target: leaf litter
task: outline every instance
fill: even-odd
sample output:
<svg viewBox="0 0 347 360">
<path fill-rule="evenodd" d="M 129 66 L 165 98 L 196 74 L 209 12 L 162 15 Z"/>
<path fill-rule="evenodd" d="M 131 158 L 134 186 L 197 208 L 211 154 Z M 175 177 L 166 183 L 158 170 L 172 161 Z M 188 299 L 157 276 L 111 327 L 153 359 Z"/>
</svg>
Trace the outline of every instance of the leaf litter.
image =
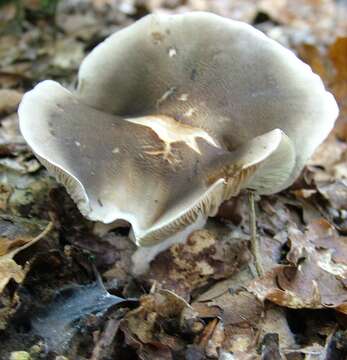
<svg viewBox="0 0 347 360">
<path fill-rule="evenodd" d="M 213 0 L 110 0 L 42 1 L 25 0 L 17 4 L 10 1 L 0 2 L 0 323 L 1 359 L 174 359 L 347 359 L 347 165 L 347 40 L 347 8 L 343 1 L 323 0 L 278 1 L 274 0 L 241 1 Z M 265 275 L 256 279 L 249 247 L 249 230 L 247 200 L 244 194 L 223 204 L 216 219 L 209 220 L 207 227 L 192 234 L 186 243 L 173 246 L 152 261 L 149 272 L 140 278 L 134 278 L 130 272 L 131 260 L 135 247 L 129 240 L 127 227 L 108 232 L 96 232 L 96 226 L 83 218 L 65 192 L 36 161 L 19 133 L 16 109 L 23 93 L 44 78 L 56 79 L 73 89 L 79 63 L 87 53 L 107 36 L 150 12 L 178 13 L 190 10 L 204 10 L 251 23 L 295 52 L 319 74 L 339 103 L 340 116 L 333 132 L 317 151 L 293 186 L 280 194 L 259 198 L 257 202 L 257 228 Z M 106 290 L 95 279 L 95 272 L 102 277 Z"/>
</svg>

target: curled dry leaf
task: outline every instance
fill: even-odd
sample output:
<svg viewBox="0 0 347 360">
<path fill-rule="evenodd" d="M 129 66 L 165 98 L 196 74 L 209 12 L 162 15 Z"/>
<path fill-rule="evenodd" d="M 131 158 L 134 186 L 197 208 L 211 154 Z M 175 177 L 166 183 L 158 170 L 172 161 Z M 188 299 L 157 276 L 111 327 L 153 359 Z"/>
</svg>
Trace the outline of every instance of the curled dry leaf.
<svg viewBox="0 0 347 360">
<path fill-rule="evenodd" d="M 289 230 L 289 240 L 290 252 L 286 255 L 290 265 L 280 265 L 269 272 L 262 278 L 256 279 L 248 286 L 248 290 L 262 300 L 269 300 L 279 305 L 294 308 L 333 308 L 347 315 L 347 290 L 346 286 L 347 272 L 347 243 L 345 237 L 340 237 L 331 225 L 324 218 L 313 222 L 309 225 L 307 231 L 303 233 L 292 225 Z"/>
<path fill-rule="evenodd" d="M 38 228 L 36 228 L 36 236 L 29 236 L 28 229 L 24 229 L 24 232 L 18 233 L 19 225 L 17 222 L 15 226 L 12 226 L 12 223 L 2 217 L 0 227 L 1 234 L 0 241 L 0 293 L 2 292 L 9 281 L 13 278 L 17 283 L 21 283 L 25 279 L 26 270 L 20 265 L 16 263 L 13 259 L 16 254 L 37 242 L 48 234 L 53 229 L 53 224 L 50 222 L 42 232 L 42 228 L 38 234 L 37 233 Z"/>
</svg>

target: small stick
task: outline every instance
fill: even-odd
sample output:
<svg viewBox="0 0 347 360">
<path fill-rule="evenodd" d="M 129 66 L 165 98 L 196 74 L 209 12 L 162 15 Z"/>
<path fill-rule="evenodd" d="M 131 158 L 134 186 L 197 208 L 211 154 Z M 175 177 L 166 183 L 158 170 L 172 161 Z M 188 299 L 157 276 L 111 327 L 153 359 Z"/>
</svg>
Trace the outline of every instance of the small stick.
<svg viewBox="0 0 347 360">
<path fill-rule="evenodd" d="M 254 192 L 249 190 L 248 194 L 249 208 L 249 226 L 250 230 L 251 250 L 253 255 L 255 266 L 256 269 L 259 277 L 264 275 L 264 269 L 262 265 L 262 261 L 261 256 L 259 244 L 257 237 L 257 233 L 256 218 L 254 200 Z"/>
</svg>

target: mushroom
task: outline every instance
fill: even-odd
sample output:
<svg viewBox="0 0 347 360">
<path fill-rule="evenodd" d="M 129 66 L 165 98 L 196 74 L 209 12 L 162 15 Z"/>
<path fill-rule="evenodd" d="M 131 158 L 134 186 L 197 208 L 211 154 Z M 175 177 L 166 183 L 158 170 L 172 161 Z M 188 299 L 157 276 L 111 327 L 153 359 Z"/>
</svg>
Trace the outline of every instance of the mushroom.
<svg viewBox="0 0 347 360">
<path fill-rule="evenodd" d="M 130 26 L 112 35 L 92 51 L 84 60 L 79 70 L 77 91 L 70 92 L 54 81 L 44 80 L 24 96 L 19 108 L 20 129 L 24 137 L 42 164 L 64 185 L 82 213 L 89 219 L 109 224 L 121 219 L 131 223 L 132 237 L 139 247 L 134 259 L 136 272 L 143 272 L 156 254 L 176 242 L 183 241 L 191 231 L 202 226 L 208 217 L 215 215 L 221 203 L 245 189 L 251 189 L 260 194 L 273 194 L 292 184 L 315 149 L 327 137 L 339 112 L 332 94 L 326 92 L 320 78 L 290 51 L 247 24 L 204 12 L 194 12 L 181 15 L 148 15 Z"/>
</svg>

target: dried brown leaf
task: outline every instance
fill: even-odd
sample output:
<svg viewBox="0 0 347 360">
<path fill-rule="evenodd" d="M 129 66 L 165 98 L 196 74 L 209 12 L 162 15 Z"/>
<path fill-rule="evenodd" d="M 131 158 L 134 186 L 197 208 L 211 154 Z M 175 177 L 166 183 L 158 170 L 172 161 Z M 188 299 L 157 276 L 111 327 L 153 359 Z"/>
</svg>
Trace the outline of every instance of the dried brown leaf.
<svg viewBox="0 0 347 360">
<path fill-rule="evenodd" d="M 223 344 L 223 349 L 233 353 L 237 359 L 257 359 L 256 348 L 260 321 L 263 313 L 263 306 L 259 300 L 252 294 L 244 290 L 240 290 L 236 293 L 226 292 L 220 296 L 205 303 L 201 303 L 206 307 L 212 309 L 218 308 L 222 311 L 220 317 L 223 321 L 224 328 L 223 333 L 224 337 Z M 193 305 L 199 313 L 199 316 L 203 316 L 204 311 L 199 310 L 199 302 Z"/>
<path fill-rule="evenodd" d="M 15 90 L 7 89 L 0 89 L 0 115 L 7 113 L 8 114 L 16 110 L 17 107 L 23 95 L 22 93 Z"/>
<path fill-rule="evenodd" d="M 140 0 L 140 3 L 145 4 L 149 12 L 166 12 L 173 13 L 191 11 L 207 11 L 215 13 L 241 21 L 250 22 L 255 18 L 257 11 L 257 4 L 259 0 L 235 0 L 231 1 L 225 0 L 188 0 L 184 2 L 177 0 Z"/>
<path fill-rule="evenodd" d="M 338 180 L 331 182 L 317 182 L 317 189 L 324 198 L 329 201 L 330 205 L 334 208 L 340 210 L 347 210 L 347 180 L 343 179 L 342 180 Z"/>
<path fill-rule="evenodd" d="M 332 30 L 336 24 L 336 20 L 338 16 L 338 10 L 334 0 L 261 0 L 259 6 L 259 10 L 269 15 L 274 20 L 282 24 L 291 26 L 297 29 L 309 29 L 319 36 L 326 36 L 327 32 Z"/>
<path fill-rule="evenodd" d="M 244 264 L 249 260 L 250 256 L 248 249 L 247 241 L 233 238 L 228 228 L 219 225 L 212 229 L 208 230 L 199 230 L 191 234 L 185 243 L 172 246 L 168 251 L 160 254 L 152 263 L 148 278 L 156 281 L 166 288 L 174 291 L 178 294 L 186 298 L 190 297 L 192 291 L 196 290 L 207 284 L 212 280 L 216 280 L 226 278 L 235 272 Z"/>
<path fill-rule="evenodd" d="M 248 286 L 248 290 L 255 294 L 261 300 L 267 299 L 279 305 L 294 308 L 311 308 L 315 309 L 327 307 L 332 307 L 346 314 L 347 292 L 346 284 L 347 270 L 347 244 L 346 239 L 339 236 L 330 224 L 323 219 L 311 223 L 305 233 L 292 226 L 289 234 L 290 244 L 290 250 L 286 257 L 291 265 L 280 265 L 269 272 L 262 278 L 256 279 Z"/>
<path fill-rule="evenodd" d="M 341 141 L 336 138 L 335 134 L 331 134 L 326 140 L 325 142 L 320 145 L 309 162 L 310 169 L 313 173 L 313 177 L 316 182 L 323 181 L 331 181 L 335 179 L 342 179 L 347 177 L 347 167 L 346 163 L 347 155 L 347 144 Z"/>
<path fill-rule="evenodd" d="M 265 334 L 278 334 L 279 338 L 279 345 L 281 349 L 286 349 L 290 348 L 295 347 L 296 343 L 295 340 L 294 335 L 290 329 L 287 321 L 285 312 L 282 308 L 272 305 L 270 305 L 265 309 L 263 321 L 261 323 L 260 328 L 260 338 L 264 338 Z"/>
<path fill-rule="evenodd" d="M 90 360 L 102 360 L 112 352 L 110 348 L 112 349 L 112 344 L 117 333 L 119 328 L 120 323 L 120 319 L 113 317 L 107 321 L 104 331 L 101 333 L 91 355 Z"/>
<path fill-rule="evenodd" d="M 157 292 L 143 296 L 140 300 L 140 306 L 134 310 L 128 312 L 121 323 L 121 329 L 125 335 L 128 344 L 138 349 L 139 358 L 148 358 L 144 355 L 150 351 L 159 359 L 163 351 L 165 354 L 164 360 L 171 354 L 171 351 L 178 351 L 184 349 L 184 341 L 179 337 L 169 333 L 168 329 L 173 327 L 178 329 L 182 324 L 182 316 L 184 316 L 184 310 L 192 307 L 183 299 L 168 290 L 160 290 Z"/>
<path fill-rule="evenodd" d="M 218 321 L 210 338 L 205 349 L 205 352 L 208 357 L 218 359 L 219 357 L 219 353 L 225 339 L 224 328 L 224 324 L 220 321 Z"/>
<path fill-rule="evenodd" d="M 0 293 L 3 291 L 8 282 L 13 278 L 17 283 L 21 283 L 24 279 L 27 270 L 23 269 L 23 267 L 17 264 L 13 258 L 17 253 L 23 250 L 32 245 L 47 235 L 53 228 L 53 224 L 49 223 L 43 231 L 34 237 L 29 238 L 25 236 L 23 237 L 16 237 L 15 239 L 7 238 L 8 234 L 3 232 L 4 228 L 1 229 L 3 235 L 0 239 L 0 246 L 1 244 L 0 253 L 1 251 L 0 260 Z"/>
<path fill-rule="evenodd" d="M 219 306 L 222 310 L 222 317 L 225 325 L 235 325 L 242 326 L 240 325 L 252 326 L 256 325 L 263 311 L 263 306 L 257 299 L 254 295 L 246 291 L 240 291 L 239 293 L 235 294 L 228 293 L 224 294 L 218 298 L 213 300 L 208 304 L 211 306 Z"/>
</svg>

